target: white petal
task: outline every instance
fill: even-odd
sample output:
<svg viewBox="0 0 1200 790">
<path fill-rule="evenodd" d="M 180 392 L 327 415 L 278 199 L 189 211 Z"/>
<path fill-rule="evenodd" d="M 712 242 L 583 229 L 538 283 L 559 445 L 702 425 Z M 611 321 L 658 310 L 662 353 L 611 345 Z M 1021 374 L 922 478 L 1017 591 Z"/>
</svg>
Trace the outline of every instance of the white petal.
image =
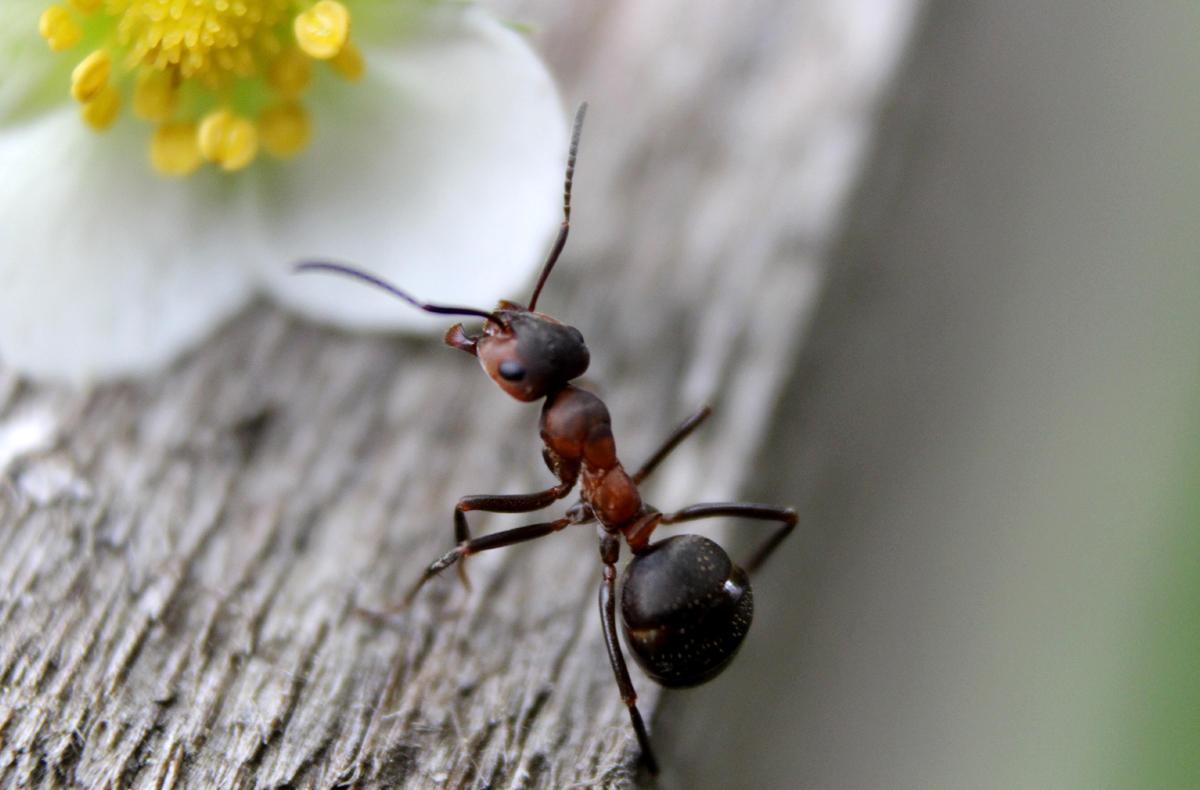
<svg viewBox="0 0 1200 790">
<path fill-rule="evenodd" d="M 262 269 L 268 288 L 282 301 L 308 315 L 356 328 L 445 327 L 445 319 L 434 319 L 361 284 L 321 274 L 292 275 L 291 264 L 305 259 L 331 259 L 350 263 L 382 276 L 422 299 L 490 309 L 501 296 L 522 301 L 561 217 L 561 188 L 567 148 L 567 124 L 553 81 L 523 38 L 476 8 L 450 7 L 414 38 L 397 42 L 392 49 L 367 51 L 367 75 L 361 83 L 340 85 L 310 101 L 315 123 L 313 147 L 300 159 L 264 173 L 270 191 L 268 224 L 280 253 Z"/>
<path fill-rule="evenodd" d="M 238 209 L 219 173 L 201 174 L 183 182 L 156 177 L 146 160 L 146 126 L 129 119 L 102 136 L 87 130 L 71 106 L 18 125 L 0 126 L 0 317 L 0 363 L 34 375 L 80 382 L 104 376 L 144 371 L 164 362 L 193 344 L 249 299 L 254 288 L 246 259 L 260 251 L 249 226 L 249 212 Z"/>
</svg>

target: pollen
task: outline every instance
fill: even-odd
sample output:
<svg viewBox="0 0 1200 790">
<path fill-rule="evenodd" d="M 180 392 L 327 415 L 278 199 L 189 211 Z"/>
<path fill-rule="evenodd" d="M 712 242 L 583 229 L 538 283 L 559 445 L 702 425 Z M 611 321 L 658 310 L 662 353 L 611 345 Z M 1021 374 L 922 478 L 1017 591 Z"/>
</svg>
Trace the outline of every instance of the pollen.
<svg viewBox="0 0 1200 790">
<path fill-rule="evenodd" d="M 75 21 L 67 9 L 57 5 L 52 5 L 43 12 L 39 20 L 39 33 L 46 41 L 53 52 L 60 52 L 72 48 L 81 40 L 83 32 L 81 28 Z"/>
<path fill-rule="evenodd" d="M 200 123 L 197 137 L 200 154 L 207 160 L 227 171 L 235 171 L 243 169 L 251 163 L 257 155 L 258 145 L 258 136 L 256 127 L 251 121 L 235 114 L 230 109 L 221 109 L 207 115 Z"/>
<path fill-rule="evenodd" d="M 282 52 L 270 65 L 267 72 L 267 81 L 271 88 L 284 99 L 295 99 L 302 95 L 311 82 L 312 73 L 311 60 L 297 47 L 290 47 Z"/>
<path fill-rule="evenodd" d="M 346 43 L 349 32 L 350 16 L 345 6 L 335 0 L 320 0 L 311 8 L 295 18 L 294 31 L 297 42 L 304 52 L 316 59 L 327 60 L 336 56 Z"/>
<path fill-rule="evenodd" d="M 167 71 L 146 70 L 137 75 L 133 96 L 133 112 L 140 118 L 147 121 L 162 122 L 169 120 L 174 113 L 178 98 L 178 91 L 175 82 L 175 75 Z"/>
<path fill-rule="evenodd" d="M 80 104 L 83 123 L 98 132 L 112 127 L 125 106 L 148 125 L 149 162 L 158 172 L 175 177 L 195 172 L 206 162 L 228 172 L 240 171 L 256 160 L 260 147 L 277 158 L 290 158 L 306 147 L 314 132 L 308 111 L 300 102 L 313 80 L 313 61 L 325 61 L 330 71 L 348 81 L 359 80 L 365 69 L 363 55 L 350 39 L 352 0 L 63 0 L 47 6 L 38 21 L 38 31 L 52 52 L 65 52 L 83 43 L 87 46 L 70 75 L 69 94 Z"/>
<path fill-rule="evenodd" d="M 121 98 L 119 93 L 112 85 L 106 85 L 88 101 L 84 105 L 81 112 L 82 118 L 88 126 L 97 131 L 102 131 L 111 127 L 118 117 L 121 104 Z"/>
<path fill-rule="evenodd" d="M 276 158 L 285 159 L 293 157 L 307 146 L 312 131 L 306 111 L 299 103 L 289 102 L 268 109 L 260 116 L 258 124 L 259 137 L 265 150 Z"/>
<path fill-rule="evenodd" d="M 200 151 L 196 124 L 189 122 L 174 122 L 160 125 L 153 135 L 150 147 L 150 157 L 153 167 L 162 174 L 173 176 L 186 176 L 197 170 L 204 161 Z"/>
<path fill-rule="evenodd" d="M 365 71 L 365 62 L 361 53 L 352 42 L 347 42 L 340 52 L 329 61 L 330 65 L 340 76 L 349 81 L 357 81 L 362 77 Z"/>
<path fill-rule="evenodd" d="M 91 53 L 76 66 L 71 75 L 71 95 L 79 102 L 86 103 L 96 97 L 107 86 L 111 70 L 111 58 L 105 50 L 96 50 Z"/>
</svg>

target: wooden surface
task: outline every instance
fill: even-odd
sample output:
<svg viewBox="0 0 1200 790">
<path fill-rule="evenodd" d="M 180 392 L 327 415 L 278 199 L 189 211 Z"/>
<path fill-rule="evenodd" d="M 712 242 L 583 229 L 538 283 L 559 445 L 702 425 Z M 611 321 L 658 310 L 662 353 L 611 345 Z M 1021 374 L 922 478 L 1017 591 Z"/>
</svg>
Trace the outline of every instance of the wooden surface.
<svg viewBox="0 0 1200 790">
<path fill-rule="evenodd" d="M 452 544 L 451 508 L 462 493 L 530 491 L 548 484 L 536 432 L 537 408 L 507 400 L 467 358 L 426 339 L 344 336 L 258 303 L 202 348 L 157 378 L 76 393 L 23 382 L 0 369 L 0 780 L 7 786 L 519 786 L 624 785 L 631 779 L 635 746 L 603 649 L 595 602 L 600 566 L 590 528 L 471 560 L 472 595 L 448 579 L 431 584 L 411 611 L 383 623 L 354 613 L 394 602 L 423 565 Z M 507 3 L 507 13 L 540 28 L 534 39 L 563 80 L 565 103 L 593 103 L 579 164 L 572 240 L 540 306 L 581 328 L 594 354 L 587 381 L 608 401 L 622 458 L 634 465 L 679 419 L 706 401 L 717 414 L 657 475 L 646 495 L 663 508 L 734 496 L 750 472 L 820 287 L 823 257 L 834 238 L 917 4 L 912 0 L 885 3 L 747 2 L 736 7 L 682 2 L 540 2 Z M 476 518 L 476 533 L 524 523 L 519 516 Z M 644 713 L 655 709 L 657 689 L 635 672 Z"/>
</svg>

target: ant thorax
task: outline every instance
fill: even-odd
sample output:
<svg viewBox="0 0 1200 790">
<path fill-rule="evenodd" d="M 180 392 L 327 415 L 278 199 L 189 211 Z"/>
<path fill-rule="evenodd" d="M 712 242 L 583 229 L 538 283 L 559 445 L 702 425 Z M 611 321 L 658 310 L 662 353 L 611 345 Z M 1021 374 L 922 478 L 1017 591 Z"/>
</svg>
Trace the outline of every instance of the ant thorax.
<svg viewBox="0 0 1200 790">
<path fill-rule="evenodd" d="M 582 499 L 591 506 L 596 516 L 606 527 L 619 528 L 641 513 L 642 501 L 636 485 L 623 468 L 617 456 L 609 412 L 603 402 L 594 393 L 569 385 L 547 398 L 540 420 L 541 436 L 548 450 L 560 459 L 560 465 L 582 470 L 581 481 Z"/>
</svg>

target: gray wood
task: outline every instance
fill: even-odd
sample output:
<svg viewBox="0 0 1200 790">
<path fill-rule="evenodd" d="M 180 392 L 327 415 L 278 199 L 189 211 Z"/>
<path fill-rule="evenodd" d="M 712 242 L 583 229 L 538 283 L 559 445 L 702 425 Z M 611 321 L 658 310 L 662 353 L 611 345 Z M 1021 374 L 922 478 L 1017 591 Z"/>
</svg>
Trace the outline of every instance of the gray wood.
<svg viewBox="0 0 1200 790">
<path fill-rule="evenodd" d="M 462 356 L 429 339 L 348 336 L 302 322 L 260 302 L 160 377 L 76 393 L 0 375 L 0 772 L 6 785 L 135 786 L 552 786 L 628 784 L 636 748 L 604 654 L 595 601 L 600 568 L 590 529 L 471 559 L 474 592 L 466 595 L 450 577 L 431 583 L 412 610 L 382 623 L 354 612 L 393 603 L 423 565 L 452 544 L 451 507 L 462 493 L 529 491 L 547 485 L 536 432 L 537 408 L 507 400 Z M 823 264 L 917 6 L 915 0 L 887 3 L 750 2 L 738 4 L 595 2 L 576 6 L 541 0 L 504 5 L 511 16 L 537 24 L 535 39 L 564 81 L 565 99 L 593 102 L 579 167 L 572 240 L 541 306 L 581 327 L 594 353 L 589 380 L 611 406 L 623 459 L 635 464 L 677 421 L 705 401 L 717 407 L 713 421 L 661 469 L 647 493 L 665 508 L 736 495 L 748 475 L 818 292 Z M 522 517 L 478 517 L 476 533 L 523 523 Z M 656 707 L 656 687 L 635 673 L 644 713 Z"/>
</svg>

